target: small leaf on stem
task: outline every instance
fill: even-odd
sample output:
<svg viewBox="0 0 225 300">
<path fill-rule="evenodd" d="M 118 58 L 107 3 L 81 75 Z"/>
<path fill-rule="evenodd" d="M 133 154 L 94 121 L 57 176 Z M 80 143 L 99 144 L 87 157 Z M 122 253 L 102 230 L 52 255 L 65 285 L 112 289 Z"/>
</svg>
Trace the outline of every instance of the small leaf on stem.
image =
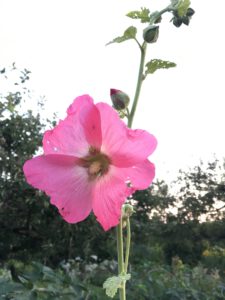
<svg viewBox="0 0 225 300">
<path fill-rule="evenodd" d="M 142 7 L 140 11 L 133 11 L 129 12 L 126 16 L 127 16 L 133 19 L 140 19 L 141 23 L 149 23 L 150 21 L 150 10 L 144 7 Z"/>
<path fill-rule="evenodd" d="M 103 288 L 106 289 L 106 295 L 112 298 L 116 295 L 118 289 L 122 286 L 123 282 L 124 282 L 130 279 L 132 275 L 128 274 L 123 275 L 121 274 L 117 276 L 114 276 L 107 278 L 103 285 Z"/>
<path fill-rule="evenodd" d="M 136 27 L 132 26 L 129 27 L 125 30 L 123 35 L 119 37 L 114 38 L 114 39 L 106 44 L 107 45 L 114 43 L 120 43 L 130 39 L 135 39 L 137 31 Z"/>
<path fill-rule="evenodd" d="M 156 70 L 161 69 L 166 69 L 171 68 L 176 66 L 177 65 L 173 62 L 166 61 L 158 59 L 154 59 L 145 64 L 146 69 L 145 72 L 145 76 L 149 74 L 153 74 Z"/>
</svg>

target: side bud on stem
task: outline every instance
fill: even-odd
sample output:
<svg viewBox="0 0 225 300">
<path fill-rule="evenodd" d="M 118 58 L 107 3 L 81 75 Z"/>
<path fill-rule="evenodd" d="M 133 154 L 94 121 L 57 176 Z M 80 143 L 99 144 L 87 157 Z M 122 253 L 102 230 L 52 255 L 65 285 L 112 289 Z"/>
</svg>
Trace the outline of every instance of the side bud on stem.
<svg viewBox="0 0 225 300">
<path fill-rule="evenodd" d="M 115 89 L 110 89 L 110 95 L 113 105 L 114 108 L 119 111 L 124 110 L 128 107 L 130 101 L 129 96 L 125 93 L 119 90 Z"/>
<path fill-rule="evenodd" d="M 150 43 L 155 43 L 157 41 L 159 33 L 159 26 L 157 25 L 150 25 L 144 29 L 143 34 L 143 38 L 145 42 Z"/>
<path fill-rule="evenodd" d="M 133 206 L 129 204 L 125 204 L 124 206 L 123 204 L 122 211 L 122 226 L 123 228 L 126 227 L 127 219 L 131 217 L 134 212 L 134 210 Z"/>
</svg>

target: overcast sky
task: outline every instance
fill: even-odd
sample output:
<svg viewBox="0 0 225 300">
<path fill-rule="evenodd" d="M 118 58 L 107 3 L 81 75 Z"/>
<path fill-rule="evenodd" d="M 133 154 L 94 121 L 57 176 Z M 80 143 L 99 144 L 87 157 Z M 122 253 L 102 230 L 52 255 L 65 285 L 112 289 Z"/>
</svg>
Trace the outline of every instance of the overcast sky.
<svg viewBox="0 0 225 300">
<path fill-rule="evenodd" d="M 151 11 L 164 8 L 170 2 L 165 0 L 84 0 L 80 1 L 70 0 L 0 0 L 0 67 L 5 67 L 15 62 L 19 68 L 26 68 L 32 71 L 31 84 L 37 94 L 46 96 L 47 102 L 45 108 L 46 112 L 58 112 L 60 117 L 64 117 L 66 109 L 75 97 L 88 92 L 97 102 L 102 101 L 110 103 L 109 92 L 110 87 L 123 90 L 133 98 L 139 62 L 139 50 L 135 43 L 131 41 L 120 44 L 105 46 L 107 42 L 120 35 L 129 25 L 138 26 L 140 38 L 143 27 L 140 23 L 124 16 L 127 12 L 138 9 L 142 6 L 149 7 Z M 224 40 L 224 14 L 225 4 L 224 0 L 204 1 L 192 0 L 192 6 L 196 12 L 188 27 L 184 25 L 177 29 L 170 22 L 171 15 L 165 16 L 161 25 L 158 42 L 149 47 L 147 56 L 148 60 L 158 58 L 176 62 L 178 67 L 168 70 L 160 70 L 146 79 L 144 83 L 138 108 L 133 128 L 147 129 L 157 137 L 159 143 L 158 148 L 152 158 L 156 165 L 158 177 L 168 179 L 175 177 L 178 169 L 193 165 L 198 162 L 200 157 L 207 160 L 213 157 L 214 152 L 219 158 L 225 155 L 225 107 L 224 103 L 225 89 L 224 75 L 225 63 L 224 55 L 225 51 Z"/>
</svg>

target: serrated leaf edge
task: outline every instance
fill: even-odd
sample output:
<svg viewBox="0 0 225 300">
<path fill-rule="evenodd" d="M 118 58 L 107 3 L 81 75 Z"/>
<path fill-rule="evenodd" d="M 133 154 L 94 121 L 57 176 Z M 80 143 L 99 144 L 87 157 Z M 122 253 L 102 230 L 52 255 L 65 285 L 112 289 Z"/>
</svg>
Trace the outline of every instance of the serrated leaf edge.
<svg viewBox="0 0 225 300">
<path fill-rule="evenodd" d="M 107 290 L 106 291 L 106 295 L 112 298 L 115 296 L 118 290 L 122 285 L 125 282 L 131 278 L 131 275 L 129 274 L 121 274 L 117 276 L 114 276 L 107 278 L 103 284 L 103 289 Z"/>
<path fill-rule="evenodd" d="M 128 40 L 133 39 L 135 39 L 137 32 L 137 28 L 133 26 L 131 26 L 127 28 L 124 32 L 122 36 L 119 36 L 115 38 L 111 41 L 106 44 L 106 46 L 107 46 L 113 43 L 121 43 Z M 130 31 L 133 30 L 134 32 L 134 34 L 133 35 L 129 34 L 129 30 Z"/>
<path fill-rule="evenodd" d="M 159 69 L 168 69 L 174 67 L 176 67 L 176 63 L 159 59 L 153 59 L 151 60 L 145 64 L 145 68 L 146 68 L 144 76 L 146 77 L 148 74 L 152 74 Z M 151 69 L 151 65 L 154 65 L 155 63 L 155 67 L 152 68 L 152 71 Z"/>
<path fill-rule="evenodd" d="M 133 19 L 139 20 L 138 19 L 142 22 L 140 23 L 149 23 L 150 21 L 150 11 L 149 9 L 145 7 L 141 7 L 141 10 L 137 10 L 131 11 L 130 12 L 126 14 L 126 16 L 132 19 Z M 144 13 L 146 13 L 147 11 L 147 16 L 144 15 Z"/>
</svg>

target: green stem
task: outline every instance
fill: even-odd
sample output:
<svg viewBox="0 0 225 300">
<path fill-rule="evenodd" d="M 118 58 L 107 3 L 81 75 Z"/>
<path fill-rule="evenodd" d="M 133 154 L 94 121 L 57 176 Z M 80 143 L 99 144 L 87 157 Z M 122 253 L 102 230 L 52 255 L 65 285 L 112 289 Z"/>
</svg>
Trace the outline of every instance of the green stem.
<svg viewBox="0 0 225 300">
<path fill-rule="evenodd" d="M 117 241 L 118 263 L 118 270 L 119 274 L 126 274 L 128 267 L 129 256 L 130 248 L 131 233 L 130 232 L 130 222 L 128 217 L 127 224 L 127 229 L 126 250 L 126 255 L 125 262 L 124 264 L 123 243 L 123 237 L 122 220 L 122 216 L 119 224 L 117 228 Z M 142 83 L 143 79 L 143 73 L 147 44 L 143 43 L 142 47 L 140 47 L 141 51 L 141 58 L 137 83 L 135 96 L 131 112 L 128 116 L 128 127 L 130 127 L 131 128 L 138 101 L 140 93 Z M 120 300 L 126 300 L 126 282 L 124 281 L 119 291 L 120 293 Z"/>
<path fill-rule="evenodd" d="M 117 241 L 118 263 L 118 273 L 124 275 L 127 273 L 128 265 L 130 250 L 131 236 L 130 223 L 129 216 L 126 221 L 127 225 L 126 251 L 125 258 L 125 263 L 124 260 L 123 237 L 122 218 L 121 214 L 121 219 L 119 224 L 117 227 Z M 133 120 L 136 110 L 138 102 L 143 81 L 145 78 L 144 73 L 145 59 L 147 47 L 147 43 L 145 41 L 142 45 L 135 39 L 141 51 L 140 63 L 137 81 L 136 89 L 133 103 L 131 113 L 127 109 L 128 127 L 131 128 L 132 126 Z M 173 10 L 170 5 L 169 6 L 157 13 L 155 15 L 150 22 L 150 24 L 154 24 L 154 23 L 160 16 L 166 12 Z M 124 281 L 121 288 L 119 289 L 120 295 L 120 300 L 126 300 L 126 281 Z"/>
<path fill-rule="evenodd" d="M 126 245 L 126 250 L 125 259 L 125 263 L 124 267 L 125 273 L 127 273 L 129 258 L 130 251 L 131 235 L 130 225 L 130 221 L 129 216 L 126 221 L 127 223 L 126 228 L 127 226 L 127 230 Z"/>
<path fill-rule="evenodd" d="M 119 225 L 117 227 L 117 243 L 118 261 L 118 271 L 119 275 L 122 274 L 124 274 L 124 261 L 123 244 L 123 236 L 122 219 L 122 215 L 121 218 Z M 125 281 L 122 286 L 119 290 L 120 296 L 120 300 L 126 300 L 126 296 Z"/>
<path fill-rule="evenodd" d="M 135 37 L 134 39 L 138 45 L 141 51 L 142 47 L 141 44 L 139 42 Z"/>
<path fill-rule="evenodd" d="M 141 56 L 139 70 L 138 77 L 137 81 L 136 90 L 132 107 L 128 120 L 128 127 L 132 127 L 133 120 L 136 110 L 139 97 L 143 80 L 143 75 L 145 59 L 147 44 L 144 42 L 141 48 Z"/>
<path fill-rule="evenodd" d="M 128 127 L 132 127 L 133 120 L 136 110 L 140 94 L 142 83 L 145 77 L 144 76 L 144 71 L 145 59 L 147 47 L 147 43 L 145 41 L 142 46 L 139 43 L 136 39 L 135 39 L 139 46 L 141 51 L 141 56 L 139 70 L 136 88 L 134 99 L 132 107 L 128 120 Z M 151 19 L 150 24 L 154 24 L 155 21 L 166 12 L 173 11 L 173 9 L 170 5 L 163 9 L 154 15 L 155 16 Z"/>
<path fill-rule="evenodd" d="M 149 24 L 151 25 L 155 23 L 156 20 L 164 14 L 164 13 L 173 11 L 175 9 L 170 5 L 168 6 L 155 14 L 153 18 L 151 19 Z"/>
</svg>

